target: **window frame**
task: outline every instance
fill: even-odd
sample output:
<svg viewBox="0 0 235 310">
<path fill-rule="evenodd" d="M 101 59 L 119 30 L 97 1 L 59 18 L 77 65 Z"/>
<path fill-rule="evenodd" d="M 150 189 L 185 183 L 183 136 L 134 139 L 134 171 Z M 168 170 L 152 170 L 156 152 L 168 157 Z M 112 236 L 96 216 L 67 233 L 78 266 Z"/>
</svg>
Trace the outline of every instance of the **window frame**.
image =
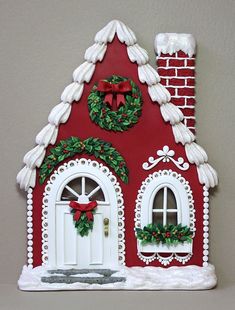
<svg viewBox="0 0 235 310">
<path fill-rule="evenodd" d="M 170 188 L 175 196 L 177 204 L 181 211 L 179 223 L 189 226 L 192 231 L 194 237 L 195 229 L 195 214 L 193 194 L 188 181 L 180 174 L 171 170 L 161 170 L 149 175 L 142 183 L 137 195 L 135 213 L 135 227 L 142 228 L 153 222 L 152 221 L 152 215 L 153 203 L 155 196 L 160 189 L 165 186 Z M 144 253 L 156 253 L 153 255 L 160 253 L 188 253 L 192 256 L 193 242 L 189 243 L 186 242 L 172 245 L 151 243 L 142 245 L 140 240 L 137 240 L 137 247 L 138 255 L 142 259 L 146 259 L 142 257 Z"/>
</svg>

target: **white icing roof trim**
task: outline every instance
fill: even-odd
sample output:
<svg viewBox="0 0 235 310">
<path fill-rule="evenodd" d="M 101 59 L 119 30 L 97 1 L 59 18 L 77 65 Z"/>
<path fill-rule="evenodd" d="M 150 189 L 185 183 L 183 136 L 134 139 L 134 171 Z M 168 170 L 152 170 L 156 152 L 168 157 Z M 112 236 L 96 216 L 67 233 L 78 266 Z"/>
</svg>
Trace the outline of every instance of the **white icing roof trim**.
<svg viewBox="0 0 235 310">
<path fill-rule="evenodd" d="M 53 145 L 57 139 L 59 125 L 67 121 L 71 112 L 71 105 L 74 101 L 78 102 L 83 94 L 84 83 L 89 83 L 95 71 L 96 62 L 103 60 L 107 47 L 107 43 L 112 41 L 116 33 L 119 40 L 127 45 L 127 51 L 130 61 L 138 63 L 138 74 L 140 82 L 148 84 L 148 92 L 153 102 L 158 102 L 163 119 L 171 124 L 176 143 L 180 143 L 184 145 L 186 149 L 186 155 L 190 163 L 196 164 L 200 183 L 205 184 L 207 188 L 217 186 L 218 180 L 216 172 L 207 162 L 208 158 L 204 150 L 194 142 L 196 138 L 191 131 L 182 123 L 183 115 L 179 108 L 170 102 L 171 98 L 170 94 L 166 88 L 160 84 L 160 78 L 155 69 L 148 64 L 148 53 L 136 43 L 137 41 L 134 32 L 118 20 L 113 20 L 95 35 L 95 43 L 85 51 L 85 62 L 76 69 L 73 74 L 73 82 L 65 88 L 61 96 L 61 102 L 53 108 L 48 117 L 48 123 L 39 133 L 36 138 L 37 146 L 31 150 L 25 155 L 24 160 L 25 165 L 17 175 L 17 181 L 22 189 L 27 190 L 31 187 L 35 187 L 36 181 L 36 167 L 40 167 L 45 156 L 45 150 L 49 144 Z M 175 35 L 181 37 L 181 45 L 177 44 L 177 48 L 184 48 L 190 55 L 194 54 L 195 44 L 194 40 L 191 35 Z M 170 40 L 162 40 L 166 44 L 159 48 L 159 52 L 165 46 L 165 52 L 168 52 L 166 43 Z M 166 34 L 168 38 L 172 38 L 172 34 Z M 173 53 L 174 44 L 171 44 Z M 194 42 L 190 44 L 186 42 Z"/>
<path fill-rule="evenodd" d="M 169 54 L 171 55 L 179 51 L 183 51 L 184 53 L 189 55 L 189 57 L 191 57 L 195 54 L 196 48 L 196 43 L 194 38 L 191 34 L 175 33 L 160 33 L 156 36 L 155 41 L 155 50 L 158 55 L 162 54 L 161 53 L 165 54 Z"/>
</svg>

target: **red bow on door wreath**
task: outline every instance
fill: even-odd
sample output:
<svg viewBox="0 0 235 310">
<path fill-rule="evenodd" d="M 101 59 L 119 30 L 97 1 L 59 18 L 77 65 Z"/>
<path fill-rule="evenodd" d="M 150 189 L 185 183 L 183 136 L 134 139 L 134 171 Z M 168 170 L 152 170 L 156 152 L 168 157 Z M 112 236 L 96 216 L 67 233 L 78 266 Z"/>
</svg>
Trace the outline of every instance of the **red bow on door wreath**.
<svg viewBox="0 0 235 310">
<path fill-rule="evenodd" d="M 72 200 L 69 204 L 70 207 L 75 210 L 73 217 L 75 222 L 78 221 L 81 217 L 82 213 L 85 213 L 87 218 L 89 221 L 93 221 L 93 215 L 92 210 L 94 210 L 97 206 L 97 202 L 95 201 L 90 202 L 85 204 L 83 204 L 73 201 Z"/>
<path fill-rule="evenodd" d="M 116 95 L 117 103 L 117 107 L 118 109 L 121 104 L 125 104 L 125 99 L 124 94 L 128 92 L 132 91 L 132 87 L 130 83 L 130 81 L 125 81 L 115 84 L 113 84 L 109 82 L 103 81 L 102 80 L 98 82 L 97 91 L 98 89 L 98 91 L 106 93 L 104 100 L 105 103 L 109 104 L 110 107 L 114 106 L 113 105 L 113 96 Z"/>
</svg>

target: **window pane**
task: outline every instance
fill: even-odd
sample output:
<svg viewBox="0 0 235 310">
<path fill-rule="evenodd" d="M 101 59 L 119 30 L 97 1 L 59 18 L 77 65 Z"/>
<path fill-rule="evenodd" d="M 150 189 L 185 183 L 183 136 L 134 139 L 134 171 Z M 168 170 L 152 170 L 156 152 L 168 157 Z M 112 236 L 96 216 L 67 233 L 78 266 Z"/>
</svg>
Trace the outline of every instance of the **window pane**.
<svg viewBox="0 0 235 310">
<path fill-rule="evenodd" d="M 167 209 L 177 209 L 177 206 L 175 196 L 171 189 L 169 188 L 167 188 Z"/>
<path fill-rule="evenodd" d="M 159 190 L 156 194 L 154 198 L 153 205 L 153 209 L 163 209 L 163 191 L 164 189 L 163 188 Z"/>
<path fill-rule="evenodd" d="M 167 215 L 167 224 L 170 224 L 177 225 L 177 213 L 175 212 L 168 212 Z"/>
<path fill-rule="evenodd" d="M 68 186 L 68 187 L 64 189 L 61 196 L 61 200 L 66 201 L 74 200 L 78 200 L 78 197 L 74 194 L 76 193 L 81 196 L 82 190 L 82 177 L 79 177 L 69 182 L 66 186 Z M 85 177 L 85 195 L 89 195 L 92 191 L 96 189 L 98 190 L 95 190 L 93 195 L 89 197 L 89 201 L 94 201 L 92 200 L 105 201 L 103 193 L 101 189 L 97 189 L 98 187 L 98 183 L 93 180 L 89 178 Z"/>
<path fill-rule="evenodd" d="M 161 212 L 156 212 L 152 214 L 154 215 L 153 216 L 152 218 L 153 224 L 157 225 L 158 224 L 163 224 L 163 213 Z"/>
</svg>

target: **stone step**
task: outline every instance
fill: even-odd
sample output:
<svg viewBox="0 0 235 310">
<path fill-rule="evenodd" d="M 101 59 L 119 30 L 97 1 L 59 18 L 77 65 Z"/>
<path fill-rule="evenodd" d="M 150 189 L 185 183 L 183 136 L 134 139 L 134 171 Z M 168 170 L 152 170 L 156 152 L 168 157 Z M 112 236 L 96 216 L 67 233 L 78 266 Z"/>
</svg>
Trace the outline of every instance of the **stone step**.
<svg viewBox="0 0 235 310">
<path fill-rule="evenodd" d="M 57 269 L 53 270 L 48 270 L 47 272 L 50 274 L 60 274 L 68 276 L 73 275 L 79 274 L 83 274 L 96 273 L 102 275 L 106 277 L 109 277 L 116 272 L 116 271 L 108 269 Z"/>
<path fill-rule="evenodd" d="M 125 282 L 126 279 L 123 277 L 79 277 L 71 276 L 73 277 L 65 276 L 52 276 L 54 275 L 47 277 L 42 277 L 41 280 L 42 282 L 47 283 L 63 283 L 70 284 L 78 282 L 82 283 L 95 284 L 105 284 L 119 282 Z"/>
</svg>

